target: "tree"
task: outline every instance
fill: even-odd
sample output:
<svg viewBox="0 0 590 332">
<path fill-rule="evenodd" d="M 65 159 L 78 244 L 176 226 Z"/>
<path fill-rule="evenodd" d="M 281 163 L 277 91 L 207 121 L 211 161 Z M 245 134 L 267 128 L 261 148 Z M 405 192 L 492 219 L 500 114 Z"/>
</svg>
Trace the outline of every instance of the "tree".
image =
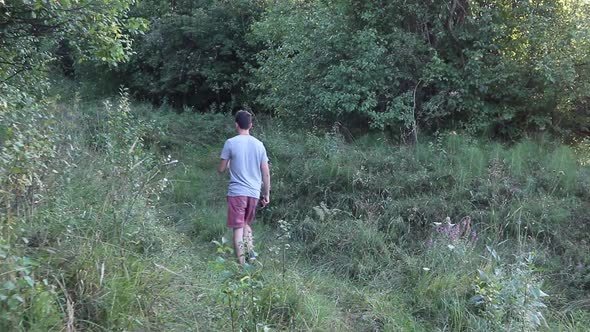
<svg viewBox="0 0 590 332">
<path fill-rule="evenodd" d="M 83 61 L 91 60 L 114 65 L 129 58 L 131 44 L 130 36 L 142 32 L 147 26 L 145 20 L 138 18 L 128 19 L 126 15 L 135 0 L 0 0 L 0 83 L 23 87 L 33 87 L 43 78 L 49 62 L 54 59 L 54 51 L 60 43 L 66 43 L 76 59 Z"/>
<path fill-rule="evenodd" d="M 309 1 L 273 1 L 264 15 L 253 27 L 252 39 L 264 44 L 264 50 L 257 55 L 258 66 L 255 70 L 255 85 L 259 92 L 259 103 L 279 114 L 294 115 L 305 123 L 348 121 L 351 126 L 369 125 L 375 128 L 394 130 L 400 129 L 403 138 L 415 142 L 417 130 L 432 131 L 450 128 L 516 139 L 530 131 L 551 130 L 568 134 L 588 132 L 588 100 L 590 27 L 583 13 L 589 12 L 589 3 L 579 0 L 518 2 L 503 0 L 453 0 L 433 2 L 392 0 L 373 2 L 346 0 L 313 0 Z"/>
<path fill-rule="evenodd" d="M 166 2 L 151 0 L 142 3 L 134 11 L 133 15 L 149 19 L 152 23 L 152 29 L 144 36 L 136 40 L 136 52 L 129 64 L 122 67 L 118 73 L 137 98 L 149 100 L 157 104 L 165 102 L 178 107 L 193 106 L 200 110 L 211 108 L 223 110 L 240 105 L 248 100 L 246 87 L 249 80 L 247 68 L 252 61 L 257 49 L 244 39 L 252 21 L 263 11 L 259 0 L 224 1 L 216 0 L 201 0 L 197 1 L 181 0 Z"/>
</svg>

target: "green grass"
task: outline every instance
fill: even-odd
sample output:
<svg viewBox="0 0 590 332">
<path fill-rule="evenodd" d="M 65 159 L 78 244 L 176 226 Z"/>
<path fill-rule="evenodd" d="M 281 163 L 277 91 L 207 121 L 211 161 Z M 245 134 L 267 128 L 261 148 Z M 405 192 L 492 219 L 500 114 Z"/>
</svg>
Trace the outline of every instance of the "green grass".
<svg viewBox="0 0 590 332">
<path fill-rule="evenodd" d="M 360 140 L 355 144 L 346 144 L 336 135 L 316 136 L 308 133 L 290 131 L 274 123 L 253 133 L 265 142 L 272 162 L 273 184 L 273 207 L 258 217 L 265 223 L 256 227 L 259 250 L 264 253 L 281 243 L 276 237 L 278 220 L 285 219 L 294 225 L 286 277 L 289 287 L 283 289 L 285 297 L 269 320 L 272 328 L 294 330 L 445 330 L 491 330 L 496 329 L 469 303 L 477 270 L 488 265 L 483 257 L 483 244 L 499 245 L 498 249 L 510 262 L 512 253 L 533 250 L 551 258 L 552 250 L 573 250 L 564 238 L 570 238 L 568 227 L 576 227 L 575 216 L 583 211 L 585 190 L 578 185 L 584 171 L 571 148 L 526 140 L 511 147 L 450 135 L 410 148 L 391 146 L 382 141 L 375 145 Z M 455 222 L 467 215 L 472 217 L 480 239 L 477 246 L 457 247 L 451 252 L 446 245 L 429 249 L 425 244 L 432 233 L 432 223 L 448 216 Z M 188 197 L 197 197 L 211 205 L 193 211 L 196 221 L 191 234 L 200 241 L 208 241 L 224 233 L 224 202 L 216 197 L 224 192 L 210 193 L 209 198 L 202 197 L 196 184 Z M 203 162 L 194 169 L 194 173 L 211 174 L 200 179 L 224 187 L 213 172 L 217 152 L 225 137 L 220 137 L 218 143 L 209 145 L 211 163 Z M 283 283 L 280 258 L 263 255 L 265 282 L 271 285 Z M 565 286 L 560 278 L 551 278 L 551 269 L 562 269 L 565 262 L 557 257 L 553 263 L 538 262 L 540 271 L 544 269 L 546 287 L 560 289 Z M 574 298 L 554 296 L 549 313 L 555 312 Z M 299 272 L 307 269 L 318 270 L 322 276 Z M 551 326 L 560 328 L 566 321 L 553 321 Z M 571 257 L 582 257 L 571 251 Z M 327 204 L 322 213 L 321 202 Z"/>
<path fill-rule="evenodd" d="M 270 207 L 260 212 L 254 230 L 259 262 L 253 270 L 236 270 L 230 254 L 219 255 L 212 240 L 231 239 L 231 231 L 225 227 L 227 177 L 215 171 L 223 141 L 232 135 L 232 118 L 221 115 L 175 114 L 142 104 L 133 106 L 134 114 L 148 123 L 141 130 L 143 156 L 150 157 L 138 167 L 136 156 L 128 156 L 136 124 L 117 127 L 125 133 L 103 133 L 97 123 L 104 106 L 83 105 L 79 109 L 91 122 L 69 123 L 63 134 L 75 135 L 76 150 L 61 158 L 70 165 L 47 180 L 47 197 L 18 234 L 30 242 L 19 251 L 43 263 L 35 272 L 55 287 L 55 298 L 42 300 L 53 304 L 62 325 L 70 321 L 80 330 L 231 331 L 233 325 L 252 331 L 254 323 L 279 331 L 500 331 L 524 324 L 518 313 L 527 308 L 527 301 L 513 308 L 498 298 L 498 305 L 509 313 L 496 320 L 472 302 L 480 270 L 490 272 L 498 263 L 505 271 L 487 284 L 504 290 L 530 273 L 546 293 L 544 314 L 550 331 L 583 331 L 590 323 L 588 308 L 590 264 L 588 257 L 589 164 L 584 164 L 584 146 L 570 147 L 551 142 L 548 138 L 522 141 L 509 146 L 454 134 L 437 136 L 414 147 L 394 146 L 382 135 L 363 136 L 348 144 L 336 133 L 315 133 L 289 128 L 273 119 L 261 119 L 252 133 L 265 143 L 271 162 L 273 188 Z M 433 224 L 449 217 L 454 223 L 469 215 L 479 238 L 474 244 L 464 237 L 454 243 L 435 233 Z M 535 252 L 534 268 L 517 271 L 514 264 L 529 252 Z M 236 293 L 234 317 L 229 314 L 227 292 Z M 118 142 L 116 154 L 100 145 L 110 139 Z M 32 322 L 42 314 L 30 309 L 22 315 Z M 290 223 L 289 237 L 280 229 L 280 220 Z M 485 246 L 492 247 L 500 258 L 497 264 Z M 143 185 L 154 169 L 161 169 L 148 185 Z M 172 166 L 159 166 L 168 160 L 179 160 Z M 53 319 L 55 330 L 64 328 Z M 511 294 L 520 300 L 517 287 Z M 105 135 L 98 141 L 91 135 Z M 66 310 L 74 302 L 73 313 Z"/>
</svg>

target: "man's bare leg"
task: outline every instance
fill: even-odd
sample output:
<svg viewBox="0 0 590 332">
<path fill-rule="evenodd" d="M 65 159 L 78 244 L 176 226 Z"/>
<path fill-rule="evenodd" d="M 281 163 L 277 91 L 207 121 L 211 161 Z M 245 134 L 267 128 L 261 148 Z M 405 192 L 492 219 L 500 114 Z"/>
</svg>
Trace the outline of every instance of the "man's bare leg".
<svg viewBox="0 0 590 332">
<path fill-rule="evenodd" d="M 248 253 L 252 252 L 254 247 L 253 244 L 253 235 L 251 226 L 247 224 L 245 224 L 244 229 L 244 237 L 243 237 L 245 245 L 246 250 Z"/>
<path fill-rule="evenodd" d="M 234 248 L 236 256 L 240 265 L 244 265 L 245 260 L 244 251 L 244 228 L 234 228 L 233 230 L 233 234 Z"/>
</svg>

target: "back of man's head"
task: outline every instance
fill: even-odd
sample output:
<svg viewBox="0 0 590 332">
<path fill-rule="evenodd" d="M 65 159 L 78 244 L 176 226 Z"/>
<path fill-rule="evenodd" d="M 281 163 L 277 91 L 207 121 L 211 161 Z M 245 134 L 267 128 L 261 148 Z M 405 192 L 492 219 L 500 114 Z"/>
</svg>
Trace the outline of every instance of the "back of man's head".
<svg viewBox="0 0 590 332">
<path fill-rule="evenodd" d="M 240 129 L 250 129 L 252 122 L 252 116 L 249 112 L 244 110 L 241 110 L 236 113 L 235 117 L 235 121 L 238 125 Z"/>
</svg>

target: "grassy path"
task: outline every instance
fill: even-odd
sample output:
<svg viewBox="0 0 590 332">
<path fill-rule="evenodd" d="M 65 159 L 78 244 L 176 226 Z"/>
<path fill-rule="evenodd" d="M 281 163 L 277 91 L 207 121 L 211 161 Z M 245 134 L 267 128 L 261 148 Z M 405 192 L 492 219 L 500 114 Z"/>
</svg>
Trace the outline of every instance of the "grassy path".
<svg viewBox="0 0 590 332">
<path fill-rule="evenodd" d="M 170 193 L 163 199 L 162 210 L 167 222 L 168 235 L 174 242 L 153 260 L 160 268 L 168 272 L 170 276 L 169 295 L 162 299 L 159 323 L 169 331 L 208 331 L 223 327 L 220 323 L 223 310 L 216 303 L 217 279 L 209 272 L 208 264 L 214 257 L 214 247 L 200 235 L 206 226 L 208 233 L 207 237 L 217 237 L 224 229 L 216 225 L 220 220 L 221 212 L 215 213 L 216 209 L 223 212 L 220 200 L 208 192 L 208 188 L 217 188 L 223 180 L 215 174 L 213 169 L 207 170 L 207 160 L 211 157 L 202 149 L 199 154 L 180 154 L 174 157 L 180 160 L 177 167 L 167 175 L 172 187 Z"/>
<path fill-rule="evenodd" d="M 170 274 L 169 293 L 160 304 L 159 320 L 166 329 L 172 331 L 197 331 L 230 330 L 231 326 L 227 308 L 222 302 L 222 285 L 219 277 L 208 267 L 216 258 L 213 240 L 220 240 L 223 235 L 229 239 L 232 233 L 225 227 L 225 201 L 226 179 L 215 171 L 218 152 L 213 148 L 203 147 L 178 153 L 179 165 L 168 175 L 173 188 L 163 205 L 165 216 L 169 221 L 168 230 L 172 244 L 154 259 L 156 266 Z M 350 282 L 344 281 L 292 254 L 296 249 L 290 248 L 286 274 L 283 280 L 280 253 L 275 252 L 279 243 L 274 229 L 258 221 L 254 228 L 257 251 L 261 253 L 259 269 L 262 269 L 262 278 L 266 288 L 282 287 L 282 302 L 267 310 L 272 313 L 275 322 L 268 324 L 272 330 L 294 330 L 357 331 L 375 324 L 376 317 L 364 314 L 373 310 L 370 291 L 354 287 Z"/>
</svg>

